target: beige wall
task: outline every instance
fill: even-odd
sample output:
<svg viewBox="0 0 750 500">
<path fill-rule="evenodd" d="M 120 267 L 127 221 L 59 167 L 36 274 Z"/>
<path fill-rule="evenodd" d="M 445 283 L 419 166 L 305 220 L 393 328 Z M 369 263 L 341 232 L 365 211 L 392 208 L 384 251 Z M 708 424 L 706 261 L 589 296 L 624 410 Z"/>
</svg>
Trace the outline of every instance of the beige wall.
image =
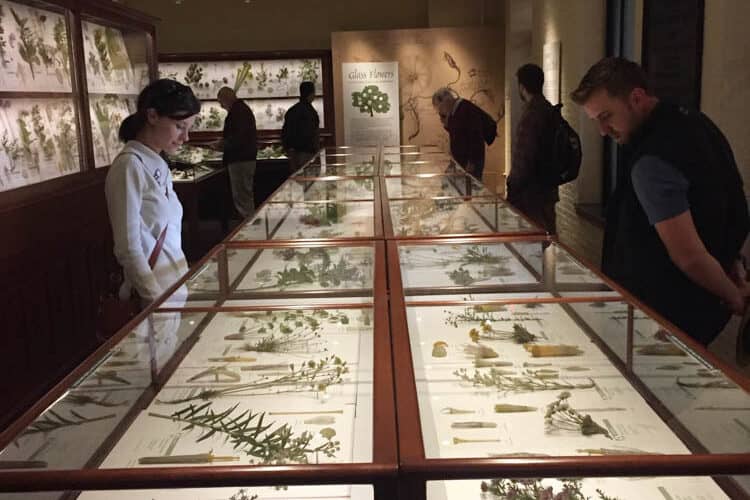
<svg viewBox="0 0 750 500">
<path fill-rule="evenodd" d="M 580 134 L 583 148 L 583 163 L 577 180 L 562 187 L 560 191 L 561 199 L 557 206 L 558 232 L 561 240 L 571 245 L 590 261 L 598 263 L 600 259 L 602 233 L 601 229 L 583 220 L 576 214 L 575 207 L 576 203 L 599 203 L 601 198 L 602 166 L 602 141 L 595 126 L 585 115 L 581 109 L 570 100 L 569 93 L 575 88 L 588 67 L 603 57 L 605 51 L 606 7 L 601 0 L 530 0 L 532 11 L 530 61 L 542 66 L 543 44 L 560 41 L 561 45 L 561 67 L 560 84 L 564 116 Z M 518 60 L 513 60 L 513 67 L 506 67 L 507 80 L 506 95 L 516 92 L 515 79 L 511 77 L 517 68 Z M 521 110 L 513 103 L 510 112 L 512 116 Z M 506 45 L 511 43 L 506 36 Z M 506 33 L 512 34 L 512 27 Z"/>
<path fill-rule="evenodd" d="M 179 6 L 172 0 L 122 0 L 123 4 L 161 18 L 157 31 L 158 50 L 163 53 L 179 52 L 252 51 L 314 49 L 329 49 L 331 32 L 345 30 L 415 28 L 428 26 L 428 0 L 380 0 L 376 2 L 359 0 L 256 0 L 247 5 L 241 0 L 185 0 Z"/>
<path fill-rule="evenodd" d="M 750 135 L 748 133 L 748 118 L 750 114 L 750 35 L 746 25 L 750 19 L 750 2 L 743 0 L 710 0 L 705 5 L 704 43 L 702 77 L 701 108 L 722 130 L 732 146 L 737 163 L 743 176 L 745 193 L 750 196 Z"/>
<path fill-rule="evenodd" d="M 435 28 L 431 29 L 349 32 L 332 33 L 332 46 L 334 95 L 337 129 L 337 142 L 342 145 L 344 137 L 341 63 L 346 62 L 371 61 L 399 61 L 399 98 L 401 109 L 401 139 L 404 144 L 438 144 L 448 150 L 448 137 L 431 105 L 431 95 L 437 88 L 450 84 L 463 97 L 470 98 L 496 119 L 502 116 L 504 108 L 502 30 L 498 27 L 480 28 Z M 488 148 L 484 177 L 485 184 L 495 189 L 501 181 L 501 174 L 504 169 L 504 120 L 500 119 L 498 126 L 499 138 Z M 461 71 L 451 67 L 447 53 Z"/>
</svg>

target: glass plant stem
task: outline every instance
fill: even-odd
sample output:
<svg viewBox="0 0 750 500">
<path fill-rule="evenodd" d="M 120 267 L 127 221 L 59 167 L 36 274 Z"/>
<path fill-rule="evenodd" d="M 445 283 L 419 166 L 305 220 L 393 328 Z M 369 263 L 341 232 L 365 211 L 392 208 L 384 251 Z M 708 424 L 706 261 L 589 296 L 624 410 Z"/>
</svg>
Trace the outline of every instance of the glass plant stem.
<svg viewBox="0 0 750 500">
<path fill-rule="evenodd" d="M 497 424 L 493 422 L 469 421 L 463 422 L 455 422 L 451 424 L 451 428 L 462 429 L 469 429 L 492 428 L 496 428 Z"/>
<path fill-rule="evenodd" d="M 231 363 L 240 362 L 254 362 L 258 359 L 254 357 L 232 356 L 222 356 L 220 357 L 216 357 L 208 358 L 208 362 L 227 362 Z M 283 366 L 288 366 L 287 364 Z"/>
<path fill-rule="evenodd" d="M 459 444 L 480 443 L 501 442 L 501 439 L 475 439 L 465 438 L 453 437 L 452 442 L 457 445 Z"/>
<path fill-rule="evenodd" d="M 441 413 L 444 414 L 469 414 L 476 413 L 476 411 L 472 410 L 468 410 L 455 408 L 451 407 L 447 407 L 442 409 L 441 408 Z"/>
<path fill-rule="evenodd" d="M 235 456 L 216 456 L 211 452 L 203 453 L 183 455 L 161 456 L 154 456 L 140 457 L 137 462 L 141 465 L 155 465 L 178 464 L 209 464 L 217 462 L 226 462 L 239 461 L 239 457 Z"/>
<path fill-rule="evenodd" d="M 315 410 L 308 411 L 300 411 L 278 412 L 268 412 L 268 415 L 305 415 L 328 414 L 343 414 L 343 409 L 337 410 L 322 410 L 314 411 Z"/>
</svg>

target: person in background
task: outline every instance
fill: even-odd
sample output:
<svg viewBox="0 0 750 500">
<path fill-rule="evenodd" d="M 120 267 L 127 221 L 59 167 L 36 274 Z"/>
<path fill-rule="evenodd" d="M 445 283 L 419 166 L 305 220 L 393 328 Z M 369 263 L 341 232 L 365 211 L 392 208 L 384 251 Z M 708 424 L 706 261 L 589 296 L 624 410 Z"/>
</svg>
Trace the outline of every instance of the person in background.
<svg viewBox="0 0 750 500">
<path fill-rule="evenodd" d="M 556 234 L 556 222 L 555 205 L 559 199 L 558 189 L 556 185 L 550 185 L 549 180 L 550 176 L 544 169 L 550 169 L 549 158 L 552 146 L 551 142 L 554 131 L 554 109 L 542 93 L 544 78 L 543 70 L 539 66 L 532 64 L 527 64 L 520 67 L 516 73 L 520 97 L 524 107 L 518 126 L 512 150 L 512 167 L 507 182 L 507 200 L 550 234 Z"/>
<path fill-rule="evenodd" d="M 315 86 L 313 82 L 303 81 L 300 85 L 300 100 L 285 113 L 281 137 L 284 150 L 289 160 L 290 173 L 295 172 L 308 162 L 320 150 L 319 128 L 320 124 L 319 115 L 312 105 L 315 95 Z"/>
<path fill-rule="evenodd" d="M 437 90 L 432 97 L 432 103 L 437 112 L 444 127 L 449 133 L 451 156 L 469 173 L 481 181 L 484 168 L 485 158 L 485 144 L 490 145 L 496 136 L 496 123 L 487 113 L 470 101 L 461 98 L 450 88 L 444 87 Z"/>
<path fill-rule="evenodd" d="M 182 205 L 174 191 L 169 168 L 160 153 L 174 153 L 188 138 L 188 132 L 200 108 L 200 103 L 189 87 L 168 79 L 160 79 L 153 82 L 143 89 L 138 98 L 136 112 L 125 119 L 119 128 L 119 137 L 126 144 L 113 162 L 106 176 L 105 193 L 109 217 L 113 233 L 115 257 L 123 269 L 124 279 L 119 291 L 120 300 L 126 300 L 136 291 L 144 305 L 154 300 L 186 273 L 187 265 L 181 246 Z M 156 258 L 152 267 L 149 263 L 149 258 L 156 253 Z"/>
<path fill-rule="evenodd" d="M 608 204 L 602 264 L 603 271 L 699 342 L 707 345 L 719 334 L 733 313 L 742 315 L 750 290 L 738 255 L 750 229 L 750 221 L 743 191 L 743 184 L 729 143 L 713 122 L 703 114 L 659 99 L 651 91 L 644 71 L 635 63 L 622 58 L 605 58 L 591 67 L 571 95 L 573 101 L 582 106 L 588 117 L 597 122 L 600 132 L 624 146 L 625 172 Z"/>
<path fill-rule="evenodd" d="M 255 210 L 253 186 L 253 180 L 256 168 L 257 142 L 257 136 L 255 116 L 246 103 L 237 97 L 234 91 L 228 87 L 223 87 L 218 91 L 217 98 L 222 108 L 228 112 L 224 123 L 222 139 L 216 144 L 217 148 L 223 150 L 223 162 L 228 170 L 234 205 L 241 216 L 246 218 L 252 216 Z"/>
</svg>

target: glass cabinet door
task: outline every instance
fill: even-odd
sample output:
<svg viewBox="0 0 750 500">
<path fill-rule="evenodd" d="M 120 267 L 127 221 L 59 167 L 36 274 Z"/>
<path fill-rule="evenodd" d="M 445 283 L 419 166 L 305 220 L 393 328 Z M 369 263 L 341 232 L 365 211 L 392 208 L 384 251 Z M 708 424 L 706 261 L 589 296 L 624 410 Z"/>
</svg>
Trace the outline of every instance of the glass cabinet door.
<svg viewBox="0 0 750 500">
<path fill-rule="evenodd" d="M 88 88 L 95 166 L 100 167 L 109 165 L 123 146 L 118 137 L 119 126 L 126 117 L 136 111 L 138 93 L 149 83 L 149 50 L 150 36 L 145 32 L 114 26 L 98 20 L 84 19 L 82 25 L 86 74 L 86 80 Z"/>
<path fill-rule="evenodd" d="M 72 56 L 69 27 L 65 9 L 41 2 L 22 3 L 0 0 L 0 123 L 0 192 L 79 172 L 81 168 L 78 121 L 72 84 Z"/>
</svg>

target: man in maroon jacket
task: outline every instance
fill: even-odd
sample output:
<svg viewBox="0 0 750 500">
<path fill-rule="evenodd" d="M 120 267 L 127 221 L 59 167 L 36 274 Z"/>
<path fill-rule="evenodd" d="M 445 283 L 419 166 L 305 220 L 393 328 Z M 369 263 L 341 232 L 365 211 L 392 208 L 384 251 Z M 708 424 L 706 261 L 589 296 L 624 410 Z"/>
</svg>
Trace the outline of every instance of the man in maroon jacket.
<svg viewBox="0 0 750 500">
<path fill-rule="evenodd" d="M 469 173 L 481 180 L 485 161 L 485 142 L 491 145 L 496 135 L 496 124 L 492 118 L 480 108 L 471 102 L 461 98 L 452 90 L 446 87 L 437 90 L 433 95 L 432 100 L 433 105 L 440 117 L 442 124 L 449 133 L 451 155 Z"/>
</svg>

